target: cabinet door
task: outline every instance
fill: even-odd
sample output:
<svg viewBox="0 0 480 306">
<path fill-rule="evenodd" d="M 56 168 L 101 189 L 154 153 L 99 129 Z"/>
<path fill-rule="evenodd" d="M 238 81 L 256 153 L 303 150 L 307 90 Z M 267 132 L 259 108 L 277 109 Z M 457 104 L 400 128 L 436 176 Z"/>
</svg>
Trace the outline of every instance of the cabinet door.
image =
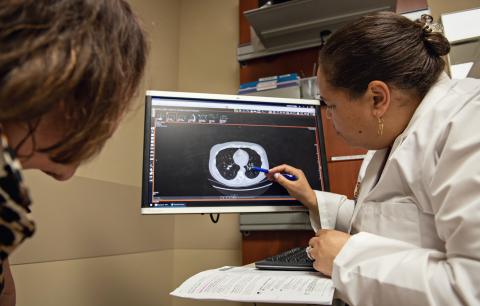
<svg viewBox="0 0 480 306">
<path fill-rule="evenodd" d="M 309 240 L 316 234 L 312 231 L 299 231 L 259 231 L 245 232 L 242 241 L 242 260 L 243 264 L 248 264 L 282 252 L 300 246 L 308 246 Z"/>
</svg>

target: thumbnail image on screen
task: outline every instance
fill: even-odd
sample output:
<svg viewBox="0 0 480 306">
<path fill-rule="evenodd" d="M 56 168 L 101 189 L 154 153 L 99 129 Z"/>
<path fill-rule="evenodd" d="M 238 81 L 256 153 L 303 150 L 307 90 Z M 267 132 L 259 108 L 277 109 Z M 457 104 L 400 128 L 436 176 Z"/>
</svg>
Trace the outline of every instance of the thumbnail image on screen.
<svg viewBox="0 0 480 306">
<path fill-rule="evenodd" d="M 314 189 L 322 190 L 322 178 L 316 109 L 313 105 L 283 105 L 222 101 L 183 100 L 162 98 L 152 98 L 149 121 L 150 132 L 149 173 L 149 187 L 147 191 L 148 201 L 143 201 L 142 205 L 146 207 L 186 207 L 247 205 L 300 205 L 283 187 L 268 180 L 264 173 L 252 170 L 252 167 L 270 168 L 284 163 L 302 169 Z"/>
</svg>

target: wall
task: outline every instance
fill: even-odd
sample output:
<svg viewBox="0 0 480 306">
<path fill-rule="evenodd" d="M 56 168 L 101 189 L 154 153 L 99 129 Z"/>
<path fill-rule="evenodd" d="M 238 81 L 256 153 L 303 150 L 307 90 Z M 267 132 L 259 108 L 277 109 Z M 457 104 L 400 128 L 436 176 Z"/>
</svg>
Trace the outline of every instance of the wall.
<svg viewBox="0 0 480 306">
<path fill-rule="evenodd" d="M 183 91 L 225 94 L 235 94 L 238 88 L 239 80 L 238 62 L 236 60 L 236 50 L 238 42 L 238 0 L 182 0 L 180 15 L 180 26 L 178 90 Z M 241 236 L 239 230 L 239 214 L 222 214 L 217 224 L 212 223 L 208 215 L 183 215 L 175 216 L 175 246 L 174 285 L 177 286 L 189 276 L 206 269 L 227 265 L 241 265 Z M 173 305 L 210 305 L 212 302 L 197 302 L 181 299 L 173 298 Z M 239 303 L 215 302 L 215 306 L 234 305 Z"/>
<path fill-rule="evenodd" d="M 238 73 L 235 58 L 238 27 L 238 0 L 220 1 L 130 0 L 131 5 L 142 20 L 150 40 L 150 51 L 146 73 L 133 110 L 122 123 L 119 129 L 96 159 L 80 168 L 69 182 L 61 183 L 33 171 L 25 173 L 34 200 L 33 213 L 39 229 L 33 239 L 29 240 L 10 258 L 17 289 L 17 305 L 92 305 L 199 305 L 196 301 L 173 299 L 167 294 L 189 275 L 208 268 L 240 263 L 240 235 L 238 229 L 238 215 L 221 216 L 219 224 L 213 225 L 207 216 L 140 216 L 140 199 L 143 129 L 143 94 L 146 89 L 163 90 L 185 90 L 219 93 L 234 93 L 238 85 Z"/>
<path fill-rule="evenodd" d="M 430 9 L 433 17 L 436 21 L 442 13 L 446 13 L 480 7 L 480 0 L 457 0 L 453 1 L 439 0 L 427 0 Z"/>
</svg>

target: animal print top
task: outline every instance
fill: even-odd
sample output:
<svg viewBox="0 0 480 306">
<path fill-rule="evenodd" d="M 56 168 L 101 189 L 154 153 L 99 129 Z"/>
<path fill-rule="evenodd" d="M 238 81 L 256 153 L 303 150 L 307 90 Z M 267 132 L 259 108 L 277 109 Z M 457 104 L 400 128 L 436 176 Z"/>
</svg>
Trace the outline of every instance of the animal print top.
<svg viewBox="0 0 480 306">
<path fill-rule="evenodd" d="M 29 207 L 31 204 L 27 189 L 23 182 L 20 163 L 16 158 L 14 152 L 8 145 L 7 139 L 0 123 L 0 292 L 2 292 L 4 287 L 4 278 L 3 263 L 14 250 L 27 238 L 32 236 L 35 230 L 35 225 L 30 216 L 30 211 Z"/>
</svg>

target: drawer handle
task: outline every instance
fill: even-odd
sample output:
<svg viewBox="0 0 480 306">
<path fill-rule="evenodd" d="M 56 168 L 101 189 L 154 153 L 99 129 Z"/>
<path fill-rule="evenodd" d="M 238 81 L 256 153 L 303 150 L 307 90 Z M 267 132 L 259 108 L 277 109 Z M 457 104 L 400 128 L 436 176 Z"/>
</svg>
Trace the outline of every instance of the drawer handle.
<svg viewBox="0 0 480 306">
<path fill-rule="evenodd" d="M 364 154 L 360 155 L 356 155 L 340 156 L 332 156 L 330 160 L 333 161 L 344 161 L 355 160 L 359 160 L 364 159 L 366 155 Z"/>
</svg>

